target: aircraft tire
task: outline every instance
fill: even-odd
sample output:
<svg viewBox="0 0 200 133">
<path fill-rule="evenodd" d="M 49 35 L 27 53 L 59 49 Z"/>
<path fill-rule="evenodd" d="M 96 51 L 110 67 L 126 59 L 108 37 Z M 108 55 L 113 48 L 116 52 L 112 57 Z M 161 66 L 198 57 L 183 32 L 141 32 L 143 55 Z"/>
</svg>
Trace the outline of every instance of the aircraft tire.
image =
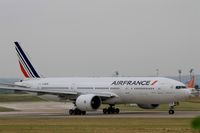
<svg viewBox="0 0 200 133">
<path fill-rule="evenodd" d="M 69 115 L 73 115 L 75 113 L 73 109 L 70 109 L 69 111 Z"/>
<path fill-rule="evenodd" d="M 86 111 L 81 111 L 81 115 L 86 115 Z"/>
<path fill-rule="evenodd" d="M 172 115 L 175 113 L 174 110 L 169 110 L 169 114 Z"/>
<path fill-rule="evenodd" d="M 103 109 L 103 114 L 107 114 L 108 113 L 108 109 L 106 108 Z"/>
<path fill-rule="evenodd" d="M 119 114 L 120 111 L 119 108 L 116 108 L 115 111 L 116 114 Z"/>
</svg>

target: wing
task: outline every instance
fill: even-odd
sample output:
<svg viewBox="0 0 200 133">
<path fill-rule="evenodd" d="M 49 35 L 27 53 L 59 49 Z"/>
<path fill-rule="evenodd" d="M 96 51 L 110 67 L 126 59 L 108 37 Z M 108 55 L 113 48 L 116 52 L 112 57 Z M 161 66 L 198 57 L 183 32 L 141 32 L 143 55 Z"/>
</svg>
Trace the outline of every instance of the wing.
<svg viewBox="0 0 200 133">
<path fill-rule="evenodd" d="M 53 89 L 51 88 L 47 89 L 49 88 L 41 89 L 35 88 L 19 85 L 12 84 L 8 84 L 0 83 L 0 89 L 4 89 L 9 90 L 19 91 L 32 92 L 40 94 L 45 94 L 60 95 L 64 95 L 68 96 L 71 95 L 79 97 L 78 96 L 83 94 L 85 93 L 75 92 L 77 91 L 72 91 L 61 89 Z M 103 100 L 115 97 L 119 97 L 116 94 L 108 92 L 103 92 L 99 93 L 91 93 L 96 95 L 99 96 Z"/>
<path fill-rule="evenodd" d="M 47 89 L 49 88 L 45 89 L 41 89 L 24 86 L 19 85 L 9 84 L 0 83 L 0 89 L 12 90 L 17 91 L 21 91 L 32 92 L 39 93 L 50 94 L 57 95 L 61 94 L 72 95 L 78 95 L 78 93 L 73 91 L 66 91 L 62 89 L 63 90 L 59 90 Z"/>
</svg>

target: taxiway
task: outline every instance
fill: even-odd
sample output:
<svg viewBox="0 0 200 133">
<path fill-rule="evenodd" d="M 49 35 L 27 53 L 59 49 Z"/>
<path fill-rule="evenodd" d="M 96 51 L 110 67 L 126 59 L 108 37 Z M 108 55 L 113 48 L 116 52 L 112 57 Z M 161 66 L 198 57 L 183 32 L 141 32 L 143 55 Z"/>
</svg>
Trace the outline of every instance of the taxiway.
<svg viewBox="0 0 200 133">
<path fill-rule="evenodd" d="M 117 118 L 193 118 L 200 115 L 200 111 L 176 111 L 175 115 L 170 115 L 169 116 L 168 111 L 133 111 L 129 112 L 129 111 L 120 112 L 120 114 L 104 115 L 101 110 L 97 110 L 96 112 L 87 112 L 87 115 L 83 116 L 71 116 L 68 114 L 68 110 L 73 106 L 71 103 L 53 102 L 16 102 L 12 103 L 0 103 L 0 106 L 14 109 L 17 111 L 5 112 L 0 112 L 0 118 L 18 117 L 37 118 L 73 118 L 78 117 L 76 118 L 83 117 L 89 117 L 94 118 L 98 117 L 105 118 L 112 118 L 110 117 Z"/>
</svg>

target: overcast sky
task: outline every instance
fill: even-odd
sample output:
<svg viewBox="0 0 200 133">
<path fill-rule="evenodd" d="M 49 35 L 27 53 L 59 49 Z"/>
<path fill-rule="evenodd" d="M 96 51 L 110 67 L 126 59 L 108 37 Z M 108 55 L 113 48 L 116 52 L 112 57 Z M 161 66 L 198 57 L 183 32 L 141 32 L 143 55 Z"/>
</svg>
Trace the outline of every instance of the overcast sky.
<svg viewBox="0 0 200 133">
<path fill-rule="evenodd" d="M 200 74 L 200 0 L 0 0 L 0 77 L 23 77 L 20 71 L 15 50 L 14 52 L 13 41 L 19 41 L 31 58 L 39 73 L 47 77 L 82 76 L 110 76 L 114 71 L 118 70 L 121 75 L 136 76 L 147 76 L 156 74 L 156 69 L 159 68 L 161 76 L 178 75 L 178 69 L 182 69 L 183 74 L 188 74 L 189 68 L 194 68 L 196 74 Z"/>
</svg>

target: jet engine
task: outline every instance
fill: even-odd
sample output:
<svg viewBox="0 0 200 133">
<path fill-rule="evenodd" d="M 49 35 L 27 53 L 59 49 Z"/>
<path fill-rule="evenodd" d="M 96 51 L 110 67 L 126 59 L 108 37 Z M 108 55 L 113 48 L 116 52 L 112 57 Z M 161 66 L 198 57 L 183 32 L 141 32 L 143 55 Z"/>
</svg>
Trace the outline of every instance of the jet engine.
<svg viewBox="0 0 200 133">
<path fill-rule="evenodd" d="M 77 98 L 75 103 L 77 108 L 82 111 L 92 111 L 96 110 L 100 107 L 101 103 L 101 101 L 100 97 L 97 96 L 93 94 L 84 94 L 86 95 L 81 95 Z"/>
<path fill-rule="evenodd" d="M 155 109 L 159 107 L 159 104 L 138 104 L 138 108 L 139 107 L 143 109 Z"/>
</svg>

